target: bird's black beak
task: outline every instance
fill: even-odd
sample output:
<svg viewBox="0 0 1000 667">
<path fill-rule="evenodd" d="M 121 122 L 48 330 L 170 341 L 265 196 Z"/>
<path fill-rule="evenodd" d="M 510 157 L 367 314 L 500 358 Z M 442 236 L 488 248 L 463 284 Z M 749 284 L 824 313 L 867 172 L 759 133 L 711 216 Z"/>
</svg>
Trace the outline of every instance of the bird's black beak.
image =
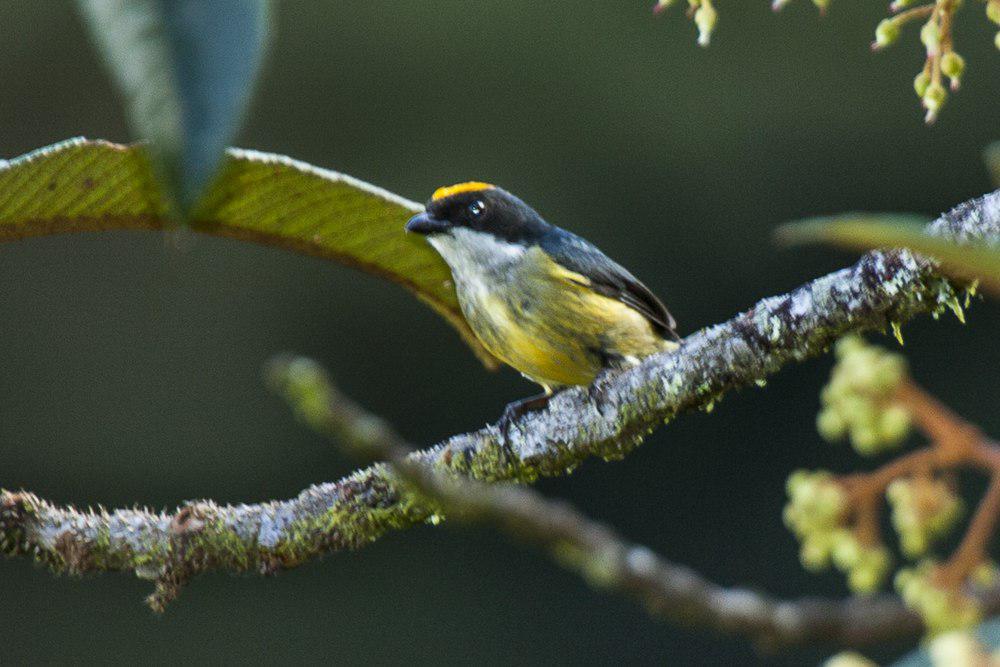
<svg viewBox="0 0 1000 667">
<path fill-rule="evenodd" d="M 444 232 L 448 231 L 452 227 L 448 221 L 435 218 L 425 212 L 423 212 L 412 217 L 407 223 L 405 227 L 407 231 L 425 235 Z"/>
</svg>

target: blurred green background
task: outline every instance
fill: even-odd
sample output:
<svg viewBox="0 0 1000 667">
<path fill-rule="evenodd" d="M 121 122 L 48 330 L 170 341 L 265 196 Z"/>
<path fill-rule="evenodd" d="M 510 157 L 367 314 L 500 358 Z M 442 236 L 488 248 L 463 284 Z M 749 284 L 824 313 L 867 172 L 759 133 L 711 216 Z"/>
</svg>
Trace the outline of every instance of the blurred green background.
<svg viewBox="0 0 1000 667">
<path fill-rule="evenodd" d="M 239 143 L 337 169 L 422 201 L 438 185 L 475 178 L 498 183 L 520 195 L 555 223 L 585 235 L 641 277 L 666 300 L 685 333 L 724 319 L 755 302 L 853 260 L 846 252 L 775 248 L 770 230 L 791 218 L 852 210 L 938 212 L 992 188 L 979 151 L 1000 136 L 1000 56 L 978 5 L 960 13 L 957 46 L 969 63 L 962 93 L 952 96 L 936 127 L 926 128 L 909 82 L 923 62 L 915 33 L 887 53 L 872 55 L 867 47 L 884 5 L 838 0 L 824 20 L 803 0 L 773 16 L 764 0 L 719 0 L 720 22 L 710 50 L 697 48 L 693 26 L 675 10 L 655 20 L 647 2 L 430 1 L 328 2 L 286 0 L 278 4 L 275 40 Z M 260 382 L 260 364 L 277 351 L 294 350 L 322 359 L 348 393 L 387 418 L 416 443 L 426 444 L 497 418 L 504 403 L 535 391 L 511 371 L 487 374 L 444 322 L 397 287 L 322 261 L 224 240 L 190 237 L 176 247 L 146 232 L 34 239 L 0 246 L 0 484 L 77 504 L 172 506 L 192 497 L 239 503 L 293 495 L 311 482 L 333 479 L 354 468 L 335 448 L 298 424 Z M 57 580 L 24 561 L 0 561 L 0 654 L 10 662 L 213 662 L 659 664 L 809 664 L 827 654 L 821 648 L 763 659 L 743 640 L 652 621 L 634 602 L 595 591 L 539 554 L 485 530 L 446 526 L 393 534 L 357 554 L 341 554 L 274 578 L 203 576 L 160 618 L 141 605 L 150 584 L 120 575 Z M 854 455 L 821 442 L 812 427 L 828 358 L 783 371 L 766 388 L 733 394 L 710 415 L 685 415 L 620 463 L 590 462 L 569 478 L 541 481 L 543 493 L 566 498 L 624 534 L 725 584 L 743 584 L 781 595 L 845 594 L 840 577 L 807 575 L 798 565 L 795 541 L 780 524 L 784 479 L 794 467 L 858 468 Z M 70 2 L 4 2 L 0 27 L 0 157 L 10 157 L 73 135 L 127 140 L 121 106 Z M 971 310 L 969 326 L 925 320 L 906 328 L 907 351 L 918 380 L 983 428 L 1000 434 L 995 371 L 1000 365 L 998 310 L 988 302 Z M 894 645 L 871 653 L 885 659 L 906 647 Z"/>
</svg>

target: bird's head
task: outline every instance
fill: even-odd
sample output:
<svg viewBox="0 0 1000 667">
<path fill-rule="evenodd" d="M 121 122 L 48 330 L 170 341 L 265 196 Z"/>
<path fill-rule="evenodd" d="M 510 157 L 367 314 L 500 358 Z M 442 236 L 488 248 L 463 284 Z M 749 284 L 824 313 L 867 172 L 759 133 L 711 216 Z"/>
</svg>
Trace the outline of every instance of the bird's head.
<svg viewBox="0 0 1000 667">
<path fill-rule="evenodd" d="M 521 245 L 533 243 L 549 227 L 534 210 L 517 197 L 502 189 L 490 184 L 479 182 L 466 182 L 436 189 L 424 212 L 416 215 L 410 219 L 406 226 L 407 231 L 423 234 L 433 241 L 436 237 L 461 235 L 466 236 L 485 235 L 504 242 Z"/>
</svg>

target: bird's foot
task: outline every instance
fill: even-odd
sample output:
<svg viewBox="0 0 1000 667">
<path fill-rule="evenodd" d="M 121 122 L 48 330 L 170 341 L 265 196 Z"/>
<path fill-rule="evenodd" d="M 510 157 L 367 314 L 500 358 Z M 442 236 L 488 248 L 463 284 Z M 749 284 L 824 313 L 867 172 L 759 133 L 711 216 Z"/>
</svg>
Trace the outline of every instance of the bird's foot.
<svg viewBox="0 0 1000 667">
<path fill-rule="evenodd" d="M 620 369 L 610 368 L 602 368 L 587 389 L 589 399 L 594 404 L 599 407 L 606 401 L 607 395 L 607 384 L 610 378 L 619 372 Z"/>
<path fill-rule="evenodd" d="M 506 406 L 498 423 L 499 428 L 506 437 L 513 423 L 522 417 L 526 414 L 544 409 L 548 404 L 552 396 L 549 392 L 512 402 Z"/>
</svg>

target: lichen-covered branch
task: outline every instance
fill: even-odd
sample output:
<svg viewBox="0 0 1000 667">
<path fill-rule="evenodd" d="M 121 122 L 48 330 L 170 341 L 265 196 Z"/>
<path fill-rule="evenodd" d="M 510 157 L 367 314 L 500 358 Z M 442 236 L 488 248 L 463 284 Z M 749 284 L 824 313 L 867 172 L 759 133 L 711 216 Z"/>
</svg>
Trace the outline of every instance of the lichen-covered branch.
<svg viewBox="0 0 1000 667">
<path fill-rule="evenodd" d="M 540 475 L 560 475 L 589 457 L 620 458 L 637 445 L 647 432 L 682 411 L 709 406 L 729 390 L 758 382 L 788 363 L 817 354 L 845 332 L 883 328 L 921 314 L 942 312 L 957 295 L 955 286 L 937 272 L 930 261 L 901 250 L 868 253 L 853 266 L 814 280 L 786 294 L 765 299 L 732 319 L 687 336 L 678 352 L 650 357 L 634 368 L 599 378 L 593 387 L 568 390 L 554 397 L 546 410 L 521 417 L 505 433 L 495 425 L 454 437 L 413 455 L 411 459 L 438 471 L 467 475 L 483 481 L 531 481 Z M 209 501 L 189 502 L 170 515 L 143 510 L 83 511 L 45 501 L 30 493 L 4 491 L 0 497 L 0 550 L 10 555 L 32 555 L 58 572 L 126 571 L 158 581 L 151 604 L 159 608 L 194 574 L 215 569 L 271 573 L 341 549 L 358 548 L 388 531 L 428 520 L 433 510 L 406 493 L 384 465 L 373 465 L 339 481 L 311 486 L 293 499 L 249 505 L 222 506 Z M 1000 192 L 967 202 L 929 226 L 928 232 L 961 241 L 1000 244 Z"/>
<path fill-rule="evenodd" d="M 820 644 L 855 646 L 916 637 L 924 624 L 893 595 L 842 600 L 814 598 L 779 600 L 749 589 L 720 587 L 688 568 L 668 561 L 646 547 L 627 542 L 610 527 L 590 519 L 566 503 L 550 501 L 527 487 L 504 484 L 489 485 L 464 477 L 439 473 L 408 457 L 409 448 L 393 429 L 340 393 L 317 364 L 305 358 L 278 358 L 270 364 L 268 374 L 273 387 L 285 396 L 298 415 L 360 458 L 387 461 L 400 479 L 450 521 L 491 523 L 512 536 L 543 546 L 559 562 L 583 576 L 591 585 L 635 597 L 653 614 L 679 624 L 746 636 L 761 648 L 773 650 L 793 645 Z M 989 601 L 1000 608 L 1000 596 Z"/>
</svg>

